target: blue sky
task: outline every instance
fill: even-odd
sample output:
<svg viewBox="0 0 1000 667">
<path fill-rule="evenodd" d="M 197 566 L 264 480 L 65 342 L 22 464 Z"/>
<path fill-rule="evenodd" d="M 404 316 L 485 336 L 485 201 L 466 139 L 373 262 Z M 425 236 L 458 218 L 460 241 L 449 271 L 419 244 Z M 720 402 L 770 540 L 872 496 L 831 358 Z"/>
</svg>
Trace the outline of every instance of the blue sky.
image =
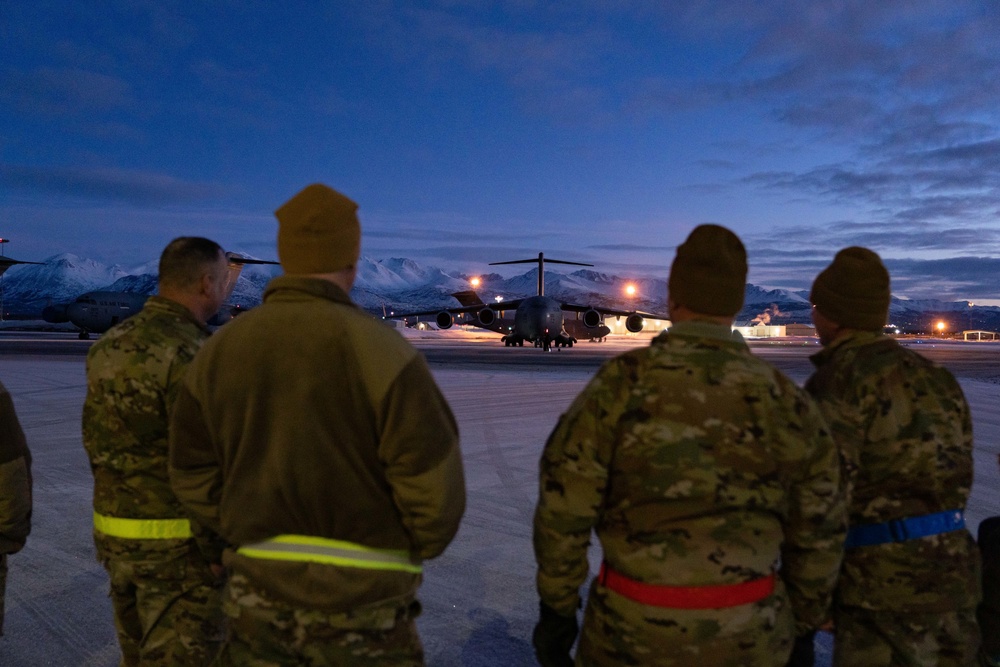
<svg viewBox="0 0 1000 667">
<path fill-rule="evenodd" d="M 127 265 L 147 262 L 175 235 L 198 234 L 261 258 L 276 258 L 274 209 L 308 182 L 325 182 L 359 202 L 364 254 L 374 258 L 402 256 L 447 269 L 484 272 L 486 263 L 537 255 L 587 262 L 608 273 L 666 276 L 676 246 L 698 223 L 715 222 L 736 230 L 748 247 L 753 284 L 803 289 L 841 246 L 863 244 L 881 253 L 891 270 L 896 294 L 917 298 L 1000 300 L 1000 3 L 948 1 L 730 2 L 477 1 L 197 2 L 128 0 L 91 3 L 10 0 L 0 4 L 0 235 L 13 239 L 3 252 L 30 261 L 65 252 Z"/>
</svg>

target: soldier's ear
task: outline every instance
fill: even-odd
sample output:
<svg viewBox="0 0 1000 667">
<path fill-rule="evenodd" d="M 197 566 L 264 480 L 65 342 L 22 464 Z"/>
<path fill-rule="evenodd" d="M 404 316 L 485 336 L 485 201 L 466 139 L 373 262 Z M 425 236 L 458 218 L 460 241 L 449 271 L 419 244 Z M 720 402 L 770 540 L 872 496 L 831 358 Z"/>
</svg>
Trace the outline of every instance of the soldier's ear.
<svg viewBox="0 0 1000 667">
<path fill-rule="evenodd" d="M 203 273 L 199 282 L 199 294 L 205 296 L 211 296 L 214 292 L 215 276 L 209 271 Z"/>
</svg>

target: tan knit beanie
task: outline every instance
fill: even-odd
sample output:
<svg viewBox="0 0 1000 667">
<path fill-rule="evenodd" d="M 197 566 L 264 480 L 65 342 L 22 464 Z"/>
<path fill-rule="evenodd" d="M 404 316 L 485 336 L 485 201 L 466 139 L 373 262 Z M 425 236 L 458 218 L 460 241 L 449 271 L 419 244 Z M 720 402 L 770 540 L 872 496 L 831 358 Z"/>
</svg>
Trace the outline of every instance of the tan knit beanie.
<svg viewBox="0 0 1000 667">
<path fill-rule="evenodd" d="M 306 187 L 274 212 L 279 224 L 277 247 L 280 263 L 287 274 L 331 273 L 354 265 L 360 254 L 360 225 L 356 214 L 357 204 L 329 187 L 321 184 L 313 184 Z"/>
<path fill-rule="evenodd" d="M 746 251 L 740 239 L 730 230 L 719 225 L 707 224 L 696 227 L 679 247 L 670 272 L 668 287 L 670 300 L 699 314 L 719 316 L 733 316 L 741 309 L 744 300 L 747 270 Z"/>
<path fill-rule="evenodd" d="M 811 290 L 810 300 L 823 316 L 844 327 L 861 330 L 881 330 L 886 323 L 890 301 L 890 280 L 888 272 L 878 255 L 867 248 L 852 246 L 839 251 L 831 264 L 816 277 Z"/>
</svg>

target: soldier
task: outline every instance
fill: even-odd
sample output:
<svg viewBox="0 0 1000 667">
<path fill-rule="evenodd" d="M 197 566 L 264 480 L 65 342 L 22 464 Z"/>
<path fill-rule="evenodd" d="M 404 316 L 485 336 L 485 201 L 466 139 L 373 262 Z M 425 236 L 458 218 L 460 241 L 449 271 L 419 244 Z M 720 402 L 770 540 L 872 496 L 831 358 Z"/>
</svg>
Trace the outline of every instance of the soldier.
<svg viewBox="0 0 1000 667">
<path fill-rule="evenodd" d="M 981 662 L 988 667 L 1000 667 L 1000 516 L 994 516 L 983 520 L 980 524 L 977 535 L 983 569 L 982 576 L 982 600 L 977 611 L 977 617 L 982 637 L 982 651 Z"/>
<path fill-rule="evenodd" d="M 7 556 L 22 550 L 30 530 L 32 503 L 31 457 L 9 393 L 0 383 L 0 637 L 3 633 L 4 599 L 7 574 Z"/>
<path fill-rule="evenodd" d="M 813 319 L 824 350 L 811 357 L 817 369 L 805 386 L 820 406 L 845 461 L 850 488 L 849 533 L 833 611 L 835 630 L 834 665 L 856 667 L 870 665 L 972 665 L 979 645 L 975 614 L 979 585 L 978 549 L 965 527 L 963 515 L 972 482 L 972 430 L 969 408 L 954 376 L 883 334 L 890 300 L 890 276 L 876 253 L 857 246 L 839 251 L 830 265 L 818 275 L 812 287 Z"/>
<path fill-rule="evenodd" d="M 218 310 L 224 298 L 227 261 L 219 245 L 205 238 L 184 237 L 173 240 L 163 251 L 159 265 L 159 295 L 150 297 L 142 311 L 108 331 L 90 350 L 87 359 L 87 392 L 83 413 L 83 438 L 94 476 L 94 533 L 98 557 L 109 573 L 116 627 L 125 665 L 206 665 L 214 656 L 221 642 L 221 547 L 202 528 L 192 523 L 170 488 L 167 466 L 169 414 L 185 369 L 210 332 L 204 323 Z"/>
<path fill-rule="evenodd" d="M 264 303 L 226 326 L 199 352 L 184 381 L 171 422 L 171 480 L 176 493 L 194 515 L 218 532 L 230 546 L 223 557 L 229 571 L 225 607 L 231 622 L 221 664 L 414 666 L 423 664 L 423 653 L 414 621 L 420 608 L 415 596 L 421 579 L 421 561 L 441 554 L 455 534 L 466 502 L 456 423 L 422 356 L 401 336 L 355 306 L 348 295 L 355 280 L 360 249 L 360 230 L 355 203 L 323 184 L 307 186 L 277 210 L 279 259 L 286 275 L 273 279 L 265 289 Z"/>
<path fill-rule="evenodd" d="M 779 665 L 789 658 L 795 635 L 809 635 L 825 618 L 842 552 L 846 515 L 836 450 L 811 399 L 788 378 L 753 355 L 731 324 L 743 301 L 747 268 L 744 246 L 730 230 L 716 225 L 701 225 L 679 247 L 670 273 L 668 302 L 673 326 L 644 349 L 627 352 L 606 363 L 558 422 L 543 451 L 534 533 L 541 615 L 533 637 L 537 657 L 544 667 L 574 664 L 568 655 L 577 632 L 578 589 L 588 576 L 587 546 L 595 528 L 605 559 L 590 588 L 576 660 L 576 665 L 734 666 Z"/>
</svg>

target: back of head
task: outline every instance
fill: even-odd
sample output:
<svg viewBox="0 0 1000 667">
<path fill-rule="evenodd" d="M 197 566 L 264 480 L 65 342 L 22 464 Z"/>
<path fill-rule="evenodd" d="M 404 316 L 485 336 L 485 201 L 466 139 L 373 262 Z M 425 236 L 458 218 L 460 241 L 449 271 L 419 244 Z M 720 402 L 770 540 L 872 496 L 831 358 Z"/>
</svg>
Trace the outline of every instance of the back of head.
<svg viewBox="0 0 1000 667">
<path fill-rule="evenodd" d="M 745 248 L 739 238 L 730 230 L 718 225 L 706 224 L 697 226 L 677 249 L 677 253 L 671 268 L 668 286 L 670 301 L 696 313 L 715 316 L 734 316 L 742 307 L 745 295 L 747 264 Z"/>
<path fill-rule="evenodd" d="M 886 322 L 890 300 L 890 280 L 888 272 L 878 255 L 867 248 L 852 246 L 839 251 L 831 264 L 818 275 L 813 284 L 810 297 L 811 302 L 824 317 L 846 328 L 873 331 L 881 330 Z"/>
<path fill-rule="evenodd" d="M 286 274 L 316 274 L 331 273 L 354 267 L 360 252 L 360 225 L 356 214 L 357 204 L 343 195 L 323 184 L 312 184 L 302 190 L 275 211 L 279 224 L 277 248 L 280 262 Z"/>
<path fill-rule="evenodd" d="M 171 241 L 162 252 L 159 262 L 159 274 L 158 279 L 160 290 L 188 291 L 198 286 L 202 276 L 214 266 L 223 252 L 222 248 L 215 242 L 202 237 L 179 237 Z"/>
</svg>

